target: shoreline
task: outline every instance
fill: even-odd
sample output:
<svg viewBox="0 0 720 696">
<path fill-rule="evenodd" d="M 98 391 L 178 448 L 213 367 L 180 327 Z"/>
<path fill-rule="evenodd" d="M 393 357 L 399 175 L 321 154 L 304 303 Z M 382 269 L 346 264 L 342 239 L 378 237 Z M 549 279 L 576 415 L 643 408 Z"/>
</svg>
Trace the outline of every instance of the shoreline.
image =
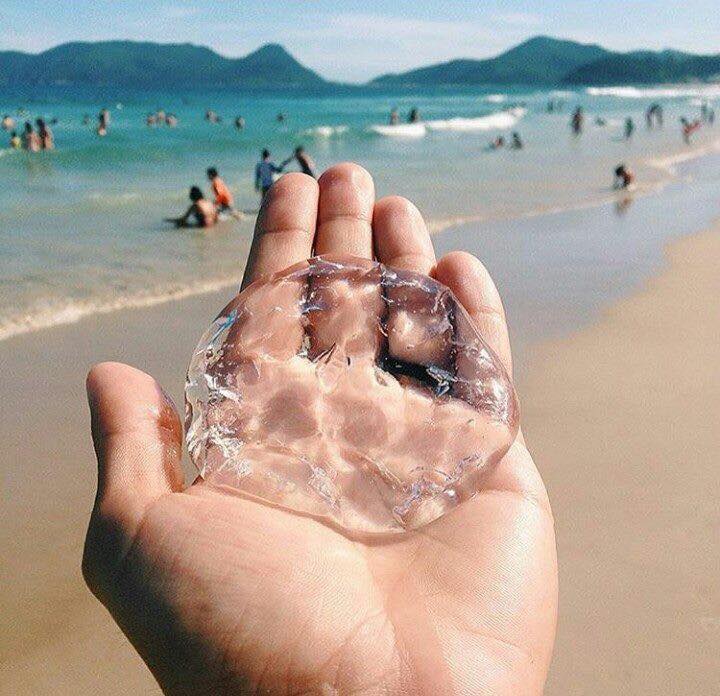
<svg viewBox="0 0 720 696">
<path fill-rule="evenodd" d="M 76 324 L 94 316 L 182 301 L 187 298 L 215 294 L 239 285 L 242 273 L 231 276 L 198 281 L 188 286 L 171 285 L 154 289 L 149 293 L 137 293 L 117 299 L 95 301 L 88 299 L 76 301 L 52 301 L 45 309 L 27 310 L 25 314 L 15 319 L 5 319 L 0 325 L 0 350 L 3 343 L 16 337 L 41 332 L 60 326 Z M 471 225 L 491 227 L 510 222 L 552 217 L 579 211 L 592 210 L 615 205 L 624 197 L 631 196 L 632 200 L 661 195 L 668 186 L 684 183 L 675 167 L 703 160 L 720 151 L 720 138 L 698 149 L 687 151 L 668 156 L 643 161 L 643 166 L 659 169 L 667 173 L 667 179 L 630 192 L 622 191 L 609 191 L 597 198 L 586 199 L 577 203 L 553 207 L 539 208 L 505 216 L 470 215 L 428 220 L 428 227 L 436 243 L 441 236 Z M 241 234 L 236 226 L 232 234 Z M 254 217 L 244 221 L 254 223 Z"/>
<path fill-rule="evenodd" d="M 707 335 L 719 321 L 711 313 L 719 291 L 715 268 L 720 260 L 720 226 L 669 243 L 662 268 L 631 295 L 604 307 L 596 321 L 559 339 L 530 343 L 518 379 L 527 437 L 548 486 L 557 521 L 561 574 L 560 623 L 556 655 L 548 686 L 549 694 L 617 692 L 631 684 L 643 692 L 668 690 L 668 684 L 690 689 L 712 674 L 709 642 L 720 635 L 718 588 L 712 586 L 713 566 L 703 542 L 719 522 L 713 519 L 714 453 L 707 403 L 717 403 L 718 386 L 703 373 L 681 381 L 676 390 L 667 391 L 667 360 L 693 375 L 695 364 L 713 370 L 720 362 L 717 343 Z M 56 327 L 41 336 L 26 334 L 0 344 L 6 363 L 6 400 L 23 407 L 9 410 L 0 423 L 0 437 L 10 453 L 2 474 L 7 522 L 0 531 L 8 559 L 0 574 L 10 591 L 0 597 L 0 610 L 6 620 L 0 639 L 6 693 L 156 693 L 154 681 L 105 612 L 85 588 L 79 572 L 83 537 L 94 493 L 95 469 L 84 402 L 84 375 L 90 364 L 101 359 L 123 360 L 156 376 L 180 406 L 186 362 L 204 326 L 225 302 L 226 294 L 217 292 L 141 309 L 127 309 Z M 691 446 L 686 458 L 663 462 L 665 449 L 680 458 L 682 445 Z M 681 439 L 678 422 L 694 418 L 697 424 Z M 629 466 L 622 452 L 642 457 L 642 466 Z M 685 466 L 692 466 L 689 491 L 682 488 Z M 620 615 L 604 596 L 608 591 L 624 610 Z M 689 611 L 695 623 L 672 623 Z M 658 517 L 670 538 L 657 537 Z M 637 625 L 647 620 L 648 631 L 638 636 Z M 649 570 L 652 587 L 639 586 Z M 482 256 L 482 239 L 476 238 L 474 251 Z M 632 497 L 613 493 L 619 485 Z M 674 330 L 680 320 L 687 323 L 684 331 Z M 608 462 L 613 447 L 622 451 Z"/>
<path fill-rule="evenodd" d="M 716 338 L 720 325 L 716 299 L 720 290 L 720 220 L 708 230 L 676 241 L 665 247 L 665 267 L 635 293 L 605 308 L 598 322 L 567 337 L 539 344 L 519 389 L 524 396 L 523 429 L 548 489 L 556 522 L 560 576 L 559 636 L 547 686 L 547 694 L 670 693 L 712 693 L 717 685 L 717 645 L 720 638 L 720 588 L 716 582 L 720 548 L 712 542 L 720 530 L 720 509 L 717 505 L 717 452 L 720 429 L 720 347 Z"/>
</svg>

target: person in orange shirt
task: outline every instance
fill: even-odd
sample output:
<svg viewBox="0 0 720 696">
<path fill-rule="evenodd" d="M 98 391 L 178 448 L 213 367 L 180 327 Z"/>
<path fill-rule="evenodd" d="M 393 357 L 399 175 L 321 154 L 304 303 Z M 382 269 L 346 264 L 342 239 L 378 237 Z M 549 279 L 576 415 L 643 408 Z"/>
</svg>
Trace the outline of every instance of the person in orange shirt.
<svg viewBox="0 0 720 696">
<path fill-rule="evenodd" d="M 215 195 L 215 204 L 219 212 L 233 211 L 233 198 L 229 189 L 223 180 L 219 176 L 216 168 L 211 167 L 207 169 L 207 176 L 211 183 L 213 191 Z"/>
</svg>

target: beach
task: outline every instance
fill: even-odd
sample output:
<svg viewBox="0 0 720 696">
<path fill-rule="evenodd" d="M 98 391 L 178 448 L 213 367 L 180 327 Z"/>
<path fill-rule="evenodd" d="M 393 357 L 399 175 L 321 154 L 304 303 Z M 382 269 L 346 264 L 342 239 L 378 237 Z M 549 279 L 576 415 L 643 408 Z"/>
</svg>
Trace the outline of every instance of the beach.
<svg viewBox="0 0 720 696">
<path fill-rule="evenodd" d="M 720 224 L 710 230 L 687 237 L 689 229 L 674 229 L 663 257 L 641 245 L 618 257 L 628 268 L 640 259 L 641 273 L 619 272 L 618 291 L 583 293 L 581 286 L 565 288 L 566 295 L 578 294 L 564 321 L 528 330 L 532 317 L 556 301 L 552 292 L 542 292 L 530 303 L 528 286 L 518 288 L 514 270 L 500 266 L 503 249 L 492 250 L 492 235 L 467 225 L 436 236 L 438 249 L 461 247 L 477 253 L 495 273 L 502 291 L 508 289 L 510 326 L 517 345 L 518 377 L 525 435 L 548 487 L 556 521 L 561 584 L 558 640 L 547 693 L 711 693 L 718 667 L 715 647 L 720 637 L 720 597 L 715 580 L 720 562 L 717 545 L 709 545 L 719 529 L 715 465 L 720 426 L 715 405 L 720 395 L 717 298 L 720 288 Z M 84 393 L 84 375 L 91 364 L 100 360 L 122 360 L 153 374 L 181 406 L 185 366 L 201 331 L 234 291 L 230 288 L 151 306 L 88 316 L 74 323 L 16 336 L 0 342 L 6 406 L 0 428 L 6 456 L 3 471 L 4 520 L 0 538 L 7 560 L 2 567 L 2 694 L 157 693 L 158 688 L 117 627 L 83 585 L 80 570 L 83 537 L 94 494 L 95 472 Z M 627 239 L 641 240 L 611 206 L 584 212 L 586 225 L 618 225 Z M 562 258 L 547 267 L 546 290 L 580 274 L 578 263 Z M 662 215 L 668 196 L 632 208 L 638 229 Z M 557 234 L 578 224 L 570 212 L 542 223 Z"/>
</svg>

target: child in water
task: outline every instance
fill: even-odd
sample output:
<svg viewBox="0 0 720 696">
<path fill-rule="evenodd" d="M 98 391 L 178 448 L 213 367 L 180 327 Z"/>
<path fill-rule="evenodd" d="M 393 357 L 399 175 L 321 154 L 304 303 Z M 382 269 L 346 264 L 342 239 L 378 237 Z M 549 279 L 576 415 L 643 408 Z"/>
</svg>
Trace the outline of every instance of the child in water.
<svg viewBox="0 0 720 696">
<path fill-rule="evenodd" d="M 207 169 L 207 176 L 210 181 L 213 192 L 215 196 L 215 204 L 219 212 L 233 212 L 233 197 L 229 189 L 225 183 L 220 177 L 215 167 L 211 167 Z"/>
</svg>

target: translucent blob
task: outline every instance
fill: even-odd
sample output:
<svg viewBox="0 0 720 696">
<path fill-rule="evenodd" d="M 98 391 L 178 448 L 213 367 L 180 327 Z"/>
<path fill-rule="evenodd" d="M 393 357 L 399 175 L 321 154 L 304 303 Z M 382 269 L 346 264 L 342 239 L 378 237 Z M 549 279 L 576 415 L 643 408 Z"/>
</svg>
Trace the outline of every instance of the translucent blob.
<svg viewBox="0 0 720 696">
<path fill-rule="evenodd" d="M 481 488 L 486 471 L 502 458 L 517 434 L 519 416 L 513 385 L 498 359 L 485 343 L 464 308 L 449 289 L 427 276 L 352 257 L 316 257 L 248 287 L 229 303 L 202 337 L 189 365 L 186 390 L 188 448 L 201 475 L 208 483 L 230 487 L 274 505 L 325 520 L 352 534 L 384 534 L 417 528 L 431 522 L 473 496 Z"/>
</svg>

